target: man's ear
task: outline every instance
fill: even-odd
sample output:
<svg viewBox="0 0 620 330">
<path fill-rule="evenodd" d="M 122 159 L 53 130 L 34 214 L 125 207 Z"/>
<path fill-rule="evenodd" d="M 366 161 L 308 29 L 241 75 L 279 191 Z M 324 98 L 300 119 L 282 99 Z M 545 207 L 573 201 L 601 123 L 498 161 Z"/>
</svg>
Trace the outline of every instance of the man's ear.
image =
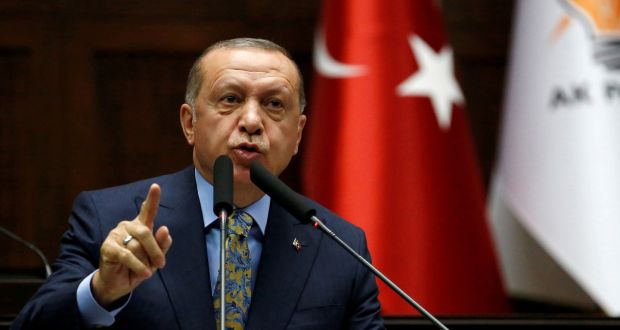
<svg viewBox="0 0 620 330">
<path fill-rule="evenodd" d="M 194 112 L 189 104 L 184 103 L 180 109 L 180 121 L 184 135 L 188 144 L 193 146 L 195 142 L 194 127 Z"/>
<path fill-rule="evenodd" d="M 294 151 L 294 155 L 296 155 L 298 153 L 299 147 L 301 141 L 303 129 L 304 129 L 306 122 L 307 119 L 305 115 L 301 114 L 299 118 L 297 130 L 297 136 L 296 145 Z"/>
</svg>

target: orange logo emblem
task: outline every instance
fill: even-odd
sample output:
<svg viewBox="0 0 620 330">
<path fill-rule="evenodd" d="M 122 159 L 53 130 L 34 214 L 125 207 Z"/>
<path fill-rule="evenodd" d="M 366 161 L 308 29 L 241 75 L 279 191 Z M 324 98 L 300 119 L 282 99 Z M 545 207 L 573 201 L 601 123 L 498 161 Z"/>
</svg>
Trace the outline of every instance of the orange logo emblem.
<svg viewBox="0 0 620 330">
<path fill-rule="evenodd" d="M 567 13 L 559 22 L 552 34 L 552 40 L 558 40 L 574 19 L 587 29 L 592 38 L 594 45 L 594 55 L 595 59 L 603 64 L 610 70 L 616 70 L 620 69 L 620 0 L 560 0 Z"/>
</svg>

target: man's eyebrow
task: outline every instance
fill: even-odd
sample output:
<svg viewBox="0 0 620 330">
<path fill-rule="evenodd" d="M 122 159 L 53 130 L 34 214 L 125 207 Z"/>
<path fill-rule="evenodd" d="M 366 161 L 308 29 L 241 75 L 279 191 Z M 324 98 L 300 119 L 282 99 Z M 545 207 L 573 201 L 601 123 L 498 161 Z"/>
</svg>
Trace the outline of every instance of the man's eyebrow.
<svg viewBox="0 0 620 330">
<path fill-rule="evenodd" d="M 238 79 L 236 79 L 229 77 L 224 77 L 220 79 L 213 80 L 210 85 L 210 89 L 218 88 L 235 87 L 239 87 L 240 83 Z"/>
</svg>

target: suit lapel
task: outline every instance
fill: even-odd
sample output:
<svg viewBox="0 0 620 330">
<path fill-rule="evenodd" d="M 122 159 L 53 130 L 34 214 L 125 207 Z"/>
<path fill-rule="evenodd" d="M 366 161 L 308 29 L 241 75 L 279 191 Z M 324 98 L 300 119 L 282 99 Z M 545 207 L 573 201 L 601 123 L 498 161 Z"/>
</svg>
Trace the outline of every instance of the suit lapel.
<svg viewBox="0 0 620 330">
<path fill-rule="evenodd" d="M 162 191 L 162 196 L 155 226 L 167 225 L 173 239 L 173 243 L 166 257 L 166 266 L 158 272 L 168 293 L 170 301 L 176 313 L 177 321 L 182 329 L 204 329 L 215 328 L 215 323 L 209 277 L 208 264 L 202 216 L 194 175 L 194 168 L 192 167 L 171 176 L 161 183 Z"/>
<path fill-rule="evenodd" d="M 285 327 L 296 307 L 298 299 L 302 292 L 318 251 L 322 236 L 319 231 L 308 225 L 302 225 L 272 199 L 262 252 L 248 318 L 246 329 L 280 329 Z M 298 250 L 293 245 L 294 238 L 301 242 L 302 248 Z"/>
</svg>

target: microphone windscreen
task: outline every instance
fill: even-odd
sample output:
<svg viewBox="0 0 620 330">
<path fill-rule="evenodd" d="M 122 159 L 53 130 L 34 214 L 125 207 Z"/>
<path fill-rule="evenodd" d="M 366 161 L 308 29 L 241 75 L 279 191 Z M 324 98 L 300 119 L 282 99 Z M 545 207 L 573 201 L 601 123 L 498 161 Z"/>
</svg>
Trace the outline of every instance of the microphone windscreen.
<svg viewBox="0 0 620 330">
<path fill-rule="evenodd" d="M 233 207 L 233 168 L 231 159 L 227 156 L 221 154 L 216 160 L 214 164 L 213 189 L 214 204 L 213 209 L 214 213 L 219 217 L 222 210 L 225 210 L 228 214 L 232 213 Z"/>
<path fill-rule="evenodd" d="M 258 161 L 254 161 L 250 166 L 250 177 L 252 182 L 284 208 L 301 222 L 305 223 L 310 221 L 311 217 L 316 214 L 316 210 L 308 206 L 300 195 L 292 190 L 285 184 L 261 165 Z"/>
</svg>

